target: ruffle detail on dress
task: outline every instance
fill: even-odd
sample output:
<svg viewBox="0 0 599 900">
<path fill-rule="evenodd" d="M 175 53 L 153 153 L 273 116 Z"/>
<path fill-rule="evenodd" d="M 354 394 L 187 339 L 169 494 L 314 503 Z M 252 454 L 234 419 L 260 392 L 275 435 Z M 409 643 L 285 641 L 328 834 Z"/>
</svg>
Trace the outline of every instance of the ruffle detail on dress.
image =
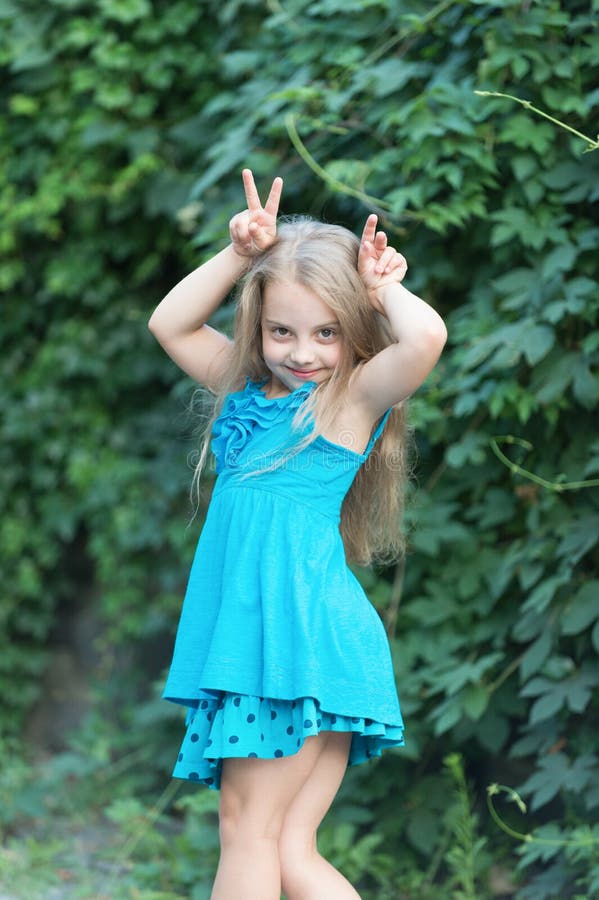
<svg viewBox="0 0 599 900">
<path fill-rule="evenodd" d="M 296 410 L 307 397 L 314 386 L 314 382 L 308 382 L 281 398 L 268 399 L 261 390 L 262 384 L 248 379 L 245 390 L 231 394 L 227 398 L 220 413 L 213 426 L 211 448 L 216 460 L 216 471 L 218 475 L 224 468 L 235 467 L 240 453 L 256 429 L 271 427 L 284 409 L 286 416 L 289 409 Z"/>
<path fill-rule="evenodd" d="M 220 789 L 223 758 L 238 757 L 272 759 L 297 753 L 307 737 L 326 731 L 353 732 L 348 765 L 355 765 L 381 755 L 383 749 L 404 744 L 404 725 L 389 725 L 367 718 L 346 716 L 321 710 L 318 700 L 306 697 L 291 701 L 222 692 L 220 697 L 200 701 L 197 708 L 188 709 L 187 729 L 173 773 L 174 777 L 202 783 L 213 789 Z"/>
</svg>

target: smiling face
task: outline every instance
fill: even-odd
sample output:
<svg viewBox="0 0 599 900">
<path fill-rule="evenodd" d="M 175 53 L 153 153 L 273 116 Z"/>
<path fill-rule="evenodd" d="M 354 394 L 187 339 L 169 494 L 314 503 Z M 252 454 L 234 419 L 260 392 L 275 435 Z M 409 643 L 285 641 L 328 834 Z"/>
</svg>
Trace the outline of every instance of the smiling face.
<svg viewBox="0 0 599 900">
<path fill-rule="evenodd" d="M 268 393 L 269 397 L 283 396 L 308 381 L 323 383 L 331 376 L 343 353 L 343 343 L 339 321 L 335 313 L 313 291 L 295 282 L 269 282 L 264 290 L 261 324 L 263 358 L 272 375 Z"/>
</svg>

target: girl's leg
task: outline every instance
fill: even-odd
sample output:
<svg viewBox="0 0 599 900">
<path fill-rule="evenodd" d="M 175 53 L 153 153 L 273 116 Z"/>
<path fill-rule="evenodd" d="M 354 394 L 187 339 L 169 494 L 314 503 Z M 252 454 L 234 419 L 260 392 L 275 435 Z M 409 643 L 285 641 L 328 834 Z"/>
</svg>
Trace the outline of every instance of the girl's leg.
<svg viewBox="0 0 599 900">
<path fill-rule="evenodd" d="M 271 760 L 255 758 L 232 758 L 223 760 L 219 816 L 220 822 L 221 856 L 210 900 L 280 900 L 281 882 L 278 844 L 285 813 L 312 771 L 326 743 L 327 733 L 306 739 L 302 748 L 294 755 Z"/>
<path fill-rule="evenodd" d="M 345 773 L 352 733 L 344 732 L 327 732 L 326 745 L 308 778 L 294 798 L 285 815 L 279 843 L 279 855 L 281 868 L 282 886 L 286 900 L 359 900 L 359 895 L 343 875 L 318 853 L 316 842 L 317 829 L 333 801 Z"/>
</svg>

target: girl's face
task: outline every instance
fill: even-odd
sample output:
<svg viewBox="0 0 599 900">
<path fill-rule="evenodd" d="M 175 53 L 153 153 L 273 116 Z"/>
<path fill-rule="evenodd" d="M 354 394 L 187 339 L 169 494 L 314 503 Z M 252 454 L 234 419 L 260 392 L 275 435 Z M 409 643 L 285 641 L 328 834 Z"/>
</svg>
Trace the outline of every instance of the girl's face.
<svg viewBox="0 0 599 900">
<path fill-rule="evenodd" d="M 296 282 L 272 282 L 264 288 L 261 325 L 263 358 L 272 375 L 269 397 L 283 396 L 309 380 L 321 384 L 330 377 L 343 352 L 343 341 L 339 322 L 335 313 L 313 291 Z"/>
</svg>

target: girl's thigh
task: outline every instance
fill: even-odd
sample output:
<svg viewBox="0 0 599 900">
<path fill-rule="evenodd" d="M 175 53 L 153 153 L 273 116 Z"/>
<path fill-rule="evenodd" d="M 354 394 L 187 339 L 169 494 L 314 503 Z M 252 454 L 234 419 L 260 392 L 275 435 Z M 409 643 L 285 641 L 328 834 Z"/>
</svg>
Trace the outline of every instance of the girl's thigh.
<svg viewBox="0 0 599 900">
<path fill-rule="evenodd" d="M 325 732 L 325 745 L 308 777 L 294 797 L 286 810 L 281 837 L 282 844 L 291 843 L 293 847 L 298 847 L 298 841 L 314 845 L 317 829 L 330 807 L 338 791 L 346 771 L 352 736 L 350 732 Z"/>
<path fill-rule="evenodd" d="M 221 826 L 229 823 L 236 828 L 243 826 L 272 837 L 278 836 L 287 810 L 308 779 L 325 748 L 330 733 L 324 732 L 319 735 L 308 737 L 296 754 L 275 759 L 245 758 L 230 758 L 223 760 L 220 797 L 220 808 Z"/>
</svg>

